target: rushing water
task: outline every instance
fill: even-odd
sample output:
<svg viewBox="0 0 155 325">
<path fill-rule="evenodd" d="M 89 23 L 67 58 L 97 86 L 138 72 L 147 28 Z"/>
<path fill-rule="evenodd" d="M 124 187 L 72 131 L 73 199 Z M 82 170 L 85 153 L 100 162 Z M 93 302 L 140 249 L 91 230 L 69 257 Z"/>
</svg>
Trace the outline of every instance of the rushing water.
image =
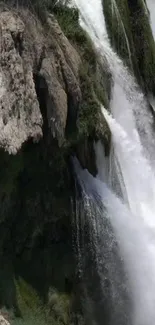
<svg viewBox="0 0 155 325">
<path fill-rule="evenodd" d="M 145 98 L 143 94 L 138 87 L 134 79 L 130 74 L 120 59 L 112 49 L 108 38 L 102 6 L 102 0 L 88 0 L 89 1 L 79 0 L 75 0 L 77 6 L 81 14 L 80 22 L 82 27 L 85 29 L 92 39 L 97 51 L 99 52 L 101 61 L 103 60 L 105 62 L 104 58 L 105 58 L 112 75 L 114 83 L 114 87 L 111 102 L 111 109 L 115 118 L 125 127 L 128 132 L 132 132 L 133 137 L 136 139 L 137 137 L 135 124 L 137 124 L 140 136 L 148 155 L 150 155 L 153 160 L 155 160 L 155 151 L 154 153 L 155 142 L 153 128 L 154 130 L 154 123 Z M 136 120 L 134 120 L 131 111 L 133 111 L 136 116 Z M 128 107 L 128 110 L 123 108 Z M 149 151 L 148 148 L 148 142 L 149 144 Z M 94 1 L 96 2 L 94 7 Z"/>
<path fill-rule="evenodd" d="M 83 249 L 91 237 L 92 256 L 95 256 L 95 267 L 100 280 L 98 290 L 101 301 L 105 291 L 105 273 L 110 282 L 108 286 L 109 298 L 111 309 L 111 316 L 106 323 L 112 325 L 116 324 L 121 325 L 131 324 L 136 325 L 154 325 L 155 313 L 155 221 L 154 213 L 155 209 L 155 177 L 153 168 L 155 159 L 155 148 L 152 116 L 149 112 L 147 102 L 127 69 L 110 46 L 106 29 L 101 0 L 75 0 L 81 15 L 81 25 L 89 34 L 92 39 L 101 59 L 105 57 L 113 78 L 113 85 L 110 105 L 111 115 L 101 106 L 102 112 L 108 123 L 112 134 L 112 141 L 110 157 L 105 157 L 104 150 L 100 142 L 95 146 L 98 174 L 97 178 L 93 178 L 86 170 L 82 171 L 75 159 L 74 163 L 77 177 L 82 189 L 82 207 L 76 221 L 77 225 L 82 214 L 82 210 L 86 212 L 87 218 L 85 219 L 86 225 L 83 229 L 82 242 Z M 90 230 L 92 236 L 88 235 L 86 241 L 84 229 Z M 102 325 L 101 316 L 99 320 L 94 316 L 96 322 Z M 93 296 L 93 290 L 87 292 Z M 78 232 L 79 244 L 81 234 Z M 97 312 L 102 315 L 101 309 Z M 84 214 L 81 219 L 84 220 Z M 95 294 L 96 305 L 97 299 Z M 84 258 L 82 264 L 84 265 Z"/>
<path fill-rule="evenodd" d="M 98 212 L 92 207 L 92 203 L 89 206 L 91 213 L 89 213 L 90 223 L 96 227 L 92 221 L 94 217 L 98 218 L 99 231 L 98 236 L 102 238 L 101 232 L 103 236 L 103 240 L 109 248 L 109 259 L 105 260 L 105 248 L 98 238 L 94 235 L 96 242 L 95 246 L 99 246 L 97 251 L 101 251 L 99 257 L 103 259 L 103 263 L 109 263 L 110 259 L 110 251 L 113 255 L 113 252 L 110 241 L 111 239 L 109 230 L 105 226 L 107 221 L 110 220 L 117 238 L 122 258 L 123 258 L 125 270 L 128 276 L 128 280 L 126 283 L 129 287 L 129 294 L 131 294 L 132 304 L 132 308 L 130 309 L 131 315 L 126 314 L 126 306 L 122 299 L 122 295 L 124 288 L 111 286 L 113 297 L 113 303 L 111 306 L 111 313 L 114 313 L 114 316 L 108 324 L 120 324 L 153 325 L 155 314 L 154 308 L 155 300 L 155 250 L 154 233 L 151 233 L 149 228 L 145 226 L 138 214 L 133 215 L 129 207 L 118 198 L 113 191 L 109 189 L 107 184 L 95 179 L 85 170 L 77 169 L 79 181 L 89 197 L 89 199 L 94 205 L 98 206 Z M 117 270 L 120 266 L 118 262 L 117 253 L 115 258 L 112 254 L 113 263 L 107 265 L 108 271 L 108 276 L 111 282 L 117 280 L 116 284 L 120 284 L 118 280 L 122 281 L 122 287 L 124 284 L 122 274 L 120 274 L 120 279 L 117 273 Z M 116 303 L 117 308 L 120 308 L 120 313 L 116 314 L 113 307 Z M 104 269 L 102 275 L 100 271 L 101 282 L 104 281 Z M 103 209 L 100 202 L 102 202 L 106 212 L 103 214 Z M 121 312 L 124 312 L 124 318 L 122 317 Z M 105 235 L 105 231 L 107 231 L 106 238 Z M 118 290 L 117 296 L 116 294 L 116 290 Z M 120 305 L 117 301 L 121 301 Z M 117 317 L 121 317 L 118 321 Z"/>
</svg>

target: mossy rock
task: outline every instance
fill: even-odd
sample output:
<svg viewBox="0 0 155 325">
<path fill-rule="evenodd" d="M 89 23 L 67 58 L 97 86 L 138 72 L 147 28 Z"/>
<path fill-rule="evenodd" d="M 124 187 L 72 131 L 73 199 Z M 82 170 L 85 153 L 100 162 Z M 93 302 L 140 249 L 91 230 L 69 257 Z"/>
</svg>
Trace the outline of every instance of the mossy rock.
<svg viewBox="0 0 155 325">
<path fill-rule="evenodd" d="M 110 74 L 107 72 L 107 68 L 101 67 L 99 60 L 91 40 L 85 31 L 80 27 L 79 22 L 79 14 L 77 9 L 65 7 L 63 11 L 60 5 L 60 7 L 57 6 L 54 11 L 60 25 L 66 36 L 77 50 L 81 58 L 82 63 L 79 69 L 79 77 L 80 85 L 82 93 L 82 99 L 81 104 L 79 110 L 78 127 L 79 135 L 78 133 L 79 138 L 94 135 L 104 137 L 104 133 L 110 133 L 108 126 L 106 122 L 102 116 L 101 118 L 100 101 L 107 109 L 109 106 L 109 98 L 110 88 L 109 86 L 111 78 Z"/>
<path fill-rule="evenodd" d="M 110 0 L 106 0 L 104 1 L 103 2 L 103 7 L 106 24 L 109 37 L 112 45 L 117 52 L 125 61 L 128 66 L 129 66 L 132 70 L 135 63 L 134 61 L 135 53 L 133 43 L 132 35 L 130 25 L 130 18 L 128 5 L 127 0 L 122 0 L 124 1 L 118 0 L 114 1 Z"/>
<path fill-rule="evenodd" d="M 145 91 L 154 93 L 155 89 L 155 83 L 154 79 L 155 69 L 155 45 L 149 21 L 149 16 L 145 5 L 143 0 L 137 0 L 133 1 L 127 0 L 117 0 L 113 1 L 105 0 L 103 3 L 103 8 L 109 37 L 112 45 L 119 55 L 125 61 L 127 65 L 130 69 L 135 75 L 138 82 Z"/>
<path fill-rule="evenodd" d="M 69 325 L 70 321 L 70 298 L 67 294 L 59 292 L 57 290 L 50 288 L 49 290 L 48 301 L 43 303 L 39 297 L 36 291 L 26 282 L 21 278 L 15 280 L 16 289 L 16 293 L 18 306 L 20 313 L 20 317 L 17 317 L 13 320 L 12 325 L 35 325 L 33 324 L 41 325 Z"/>
<path fill-rule="evenodd" d="M 9 322 L 13 325 L 35 325 L 33 324 L 40 325 L 69 325 L 71 318 L 71 296 L 66 293 L 60 292 L 54 288 L 49 288 L 48 296 L 47 300 L 43 302 L 36 290 L 27 282 L 21 277 L 14 278 L 14 282 L 16 301 L 16 310 L 13 305 L 7 308 L 1 306 L 1 311 L 3 315 L 5 315 Z"/>
<path fill-rule="evenodd" d="M 15 307 L 20 314 L 14 321 L 13 325 L 36 324 L 40 325 L 49 324 L 54 325 L 69 324 L 70 298 L 66 291 L 66 279 L 71 282 L 74 268 L 74 261 L 71 238 L 72 226 L 71 222 L 72 214 L 71 198 L 74 194 L 74 186 L 70 161 L 70 156 L 82 148 L 82 155 L 81 160 L 92 173 L 96 173 L 95 157 L 93 149 L 93 143 L 96 138 L 110 139 L 110 131 L 100 109 L 100 101 L 107 109 L 109 104 L 110 82 L 110 76 L 101 68 L 90 38 L 81 28 L 78 21 L 79 15 L 77 9 L 55 6 L 54 11 L 60 24 L 70 41 L 80 54 L 82 64 L 79 70 L 79 80 L 82 92 L 82 99 L 79 109 L 79 114 L 77 122 L 78 127 L 75 137 L 70 136 L 60 150 L 56 141 L 45 135 L 39 143 L 35 144 L 29 141 L 15 157 L 0 151 L 1 180 L 0 191 L 1 215 L 0 248 L 2 253 L 10 257 L 12 265 L 12 271 L 9 275 L 12 288 L 12 294 L 11 299 L 7 292 L 3 304 Z M 42 301 L 41 297 L 46 297 L 49 287 L 54 288 L 54 296 L 57 302 L 52 305 L 46 305 L 46 300 Z"/>
</svg>

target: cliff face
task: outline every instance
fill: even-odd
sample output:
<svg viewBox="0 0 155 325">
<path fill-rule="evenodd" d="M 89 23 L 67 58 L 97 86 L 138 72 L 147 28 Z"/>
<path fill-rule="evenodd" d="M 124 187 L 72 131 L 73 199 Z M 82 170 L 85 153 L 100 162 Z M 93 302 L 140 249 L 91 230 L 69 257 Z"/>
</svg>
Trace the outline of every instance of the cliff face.
<svg viewBox="0 0 155 325">
<path fill-rule="evenodd" d="M 55 16 L 51 13 L 46 14 L 43 22 L 27 8 L 19 7 L 18 9 L 1 4 L 0 9 L 0 84 L 0 196 L 1 213 L 0 222 L 0 305 L 2 309 L 6 306 L 8 315 L 13 309 L 13 313 L 10 319 L 17 325 L 21 317 L 28 317 L 30 322 L 42 322 L 46 323 L 46 319 L 58 324 L 68 324 L 71 320 L 69 315 L 76 291 L 74 258 L 72 242 L 72 225 L 73 203 L 75 192 L 70 157 L 76 153 L 83 166 L 88 168 L 92 173 L 96 174 L 96 169 L 93 148 L 94 139 L 101 138 L 108 147 L 110 136 L 106 123 L 101 115 L 99 101 L 108 106 L 109 96 L 110 75 L 102 70 L 93 48 L 91 42 L 79 26 L 77 10 L 59 6 L 55 7 Z M 46 310 L 42 311 L 43 299 Z M 78 310 L 78 302 L 74 303 Z"/>
<path fill-rule="evenodd" d="M 36 139 L 42 136 L 42 114 L 44 115 L 46 110 L 46 115 L 53 138 L 56 138 L 60 144 L 64 142 L 66 124 L 68 115 L 68 100 L 73 111 L 69 114 L 76 116 L 76 112 L 80 101 L 81 94 L 78 79 L 78 69 L 80 62 L 80 58 L 78 54 L 65 37 L 53 16 L 47 17 L 46 29 L 44 29 L 40 22 L 27 11 L 22 9 L 19 17 L 16 12 L 2 11 L 0 16 L 1 24 L 1 55 L 0 59 L 1 65 L 1 138 L 0 142 L 2 147 L 10 153 L 16 153 L 24 142 L 30 138 Z M 44 93 L 40 95 L 39 88 Z M 44 99 L 44 103 L 40 102 Z M 45 112 L 41 112 L 42 108 Z"/>
<path fill-rule="evenodd" d="M 94 141 L 99 139 L 104 143 L 107 156 L 109 151 L 110 137 L 110 132 L 100 110 L 100 102 L 108 109 L 109 105 L 112 80 L 108 68 L 101 63 L 88 36 L 80 27 L 78 21 L 78 11 L 74 8 L 69 8 L 56 1 L 49 1 L 49 12 L 43 12 L 44 5 L 41 9 L 41 17 L 35 13 L 33 4 L 28 11 L 28 5 L 24 5 L 23 1 L 18 1 L 20 6 L 13 6 L 14 1 L 8 1 L 0 4 L 0 209 L 0 308 L 4 317 L 14 325 L 51 324 L 57 325 L 82 324 L 80 300 L 80 287 L 77 282 L 72 236 L 72 217 L 74 213 L 75 187 L 72 171 L 71 157 L 76 154 L 83 167 L 87 167 L 92 174 L 96 176 L 96 166 L 93 147 Z M 154 93 L 154 73 L 155 49 L 147 13 L 142 0 L 131 1 L 125 0 L 104 0 L 103 5 L 107 27 L 112 46 L 124 60 L 146 93 Z M 37 4 L 37 0 L 31 2 Z"/>
<path fill-rule="evenodd" d="M 31 59 L 31 54 L 26 44 L 26 40 L 24 37 L 24 25 L 21 19 L 8 11 L 0 12 L 0 25 L 1 31 L 0 46 L 1 50 L 0 57 L 0 75 L 1 85 L 0 108 L 0 145 L 10 153 L 16 153 L 23 143 L 30 137 L 36 139 L 42 135 L 42 117 L 40 111 L 35 89 L 35 85 L 33 79 L 33 63 Z"/>
</svg>

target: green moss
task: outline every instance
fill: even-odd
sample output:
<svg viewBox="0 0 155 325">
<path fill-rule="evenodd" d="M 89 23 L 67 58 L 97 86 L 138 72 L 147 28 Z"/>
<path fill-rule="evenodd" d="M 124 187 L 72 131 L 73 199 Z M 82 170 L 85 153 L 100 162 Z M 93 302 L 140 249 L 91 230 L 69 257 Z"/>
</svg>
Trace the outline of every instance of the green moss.
<svg viewBox="0 0 155 325">
<path fill-rule="evenodd" d="M 95 66 L 96 62 L 96 55 L 91 41 L 89 37 L 84 30 L 80 27 L 79 22 L 79 14 L 77 9 L 73 8 L 64 7 L 63 10 L 61 6 L 56 6 L 54 10 L 54 13 L 64 33 L 69 40 L 77 50 L 78 50 L 82 60 L 86 61 L 85 64 L 87 61 L 87 65 L 92 68 Z"/>
<path fill-rule="evenodd" d="M 35 290 L 27 283 L 20 277 L 19 278 L 15 280 L 16 289 L 16 293 L 17 299 L 18 307 L 22 315 L 23 315 L 27 312 L 27 308 L 29 310 L 36 310 L 37 313 L 41 308 L 41 302 Z"/>
<path fill-rule="evenodd" d="M 137 61 L 139 71 L 139 75 L 142 77 L 142 81 L 144 85 L 141 83 L 143 87 L 144 88 L 145 88 L 147 92 L 155 92 L 155 81 L 154 77 L 155 73 L 155 45 L 151 29 L 149 22 L 149 17 L 145 9 L 144 4 L 142 0 L 136 0 L 133 5 L 128 1 L 130 12 L 131 27 L 134 43 Z"/>
<path fill-rule="evenodd" d="M 104 14 L 106 22 L 108 32 L 110 40 L 112 45 L 121 57 L 125 60 L 127 65 L 132 69 L 133 67 L 134 56 L 135 56 L 133 45 L 132 36 L 130 28 L 129 10 L 128 5 L 126 0 L 121 1 L 119 0 L 114 1 L 112 0 L 104 0 L 103 3 Z"/>
<path fill-rule="evenodd" d="M 144 90 L 154 92 L 155 86 L 155 81 L 154 77 L 155 71 L 155 45 L 149 21 L 148 12 L 147 14 L 146 9 L 142 0 L 128 1 L 130 0 L 114 0 L 116 1 L 108 0 L 104 0 L 103 3 L 103 8 L 104 10 L 107 28 L 110 39 L 112 45 L 120 56 L 124 59 L 126 63 L 134 73 L 139 83 L 143 88 Z"/>
<path fill-rule="evenodd" d="M 32 325 L 36 324 L 39 325 L 69 325 L 70 319 L 70 298 L 67 294 L 59 292 L 57 290 L 50 288 L 49 291 L 48 298 L 47 302 L 43 304 L 37 293 L 32 286 L 31 286 L 25 281 L 21 278 L 15 279 L 17 301 L 18 307 L 21 315 L 17 319 L 17 317 L 13 320 L 12 325 L 27 325 L 25 324 Z"/>
</svg>

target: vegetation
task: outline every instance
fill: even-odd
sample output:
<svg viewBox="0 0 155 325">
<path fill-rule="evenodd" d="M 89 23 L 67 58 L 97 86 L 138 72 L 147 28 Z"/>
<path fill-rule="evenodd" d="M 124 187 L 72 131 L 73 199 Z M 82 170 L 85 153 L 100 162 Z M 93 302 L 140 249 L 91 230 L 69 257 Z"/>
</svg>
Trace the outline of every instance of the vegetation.
<svg viewBox="0 0 155 325">
<path fill-rule="evenodd" d="M 84 30 L 80 27 L 79 22 L 79 14 L 77 8 L 72 8 L 64 7 L 62 11 L 61 5 L 54 7 L 54 12 L 60 25 L 66 36 L 77 50 L 80 55 L 82 63 L 79 70 L 80 85 L 82 90 L 82 100 L 79 111 L 78 126 L 79 133 L 79 137 L 92 135 L 98 137 L 109 137 L 109 130 L 105 120 L 101 115 L 100 110 L 100 101 L 105 107 L 109 108 L 109 101 L 108 97 L 110 90 L 109 84 L 110 82 L 110 77 L 107 72 L 106 68 L 99 66 L 99 61 L 97 55 L 95 51 L 92 43 L 89 37 Z"/>
<path fill-rule="evenodd" d="M 46 13 L 49 11 L 53 11 L 57 6 L 61 6 L 62 10 L 68 4 L 70 0 L 3 0 L 2 3 L 4 3 L 9 6 L 11 6 L 17 9 L 20 9 L 21 6 L 24 7 L 28 8 L 30 10 L 35 14 L 37 14 L 40 18 L 44 20 L 45 16 L 45 12 Z"/>
<path fill-rule="evenodd" d="M 144 5 L 144 1 L 140 0 L 133 1 L 125 0 L 104 0 L 103 3 L 103 8 L 105 15 L 108 32 L 110 39 L 112 45 L 118 53 L 126 62 L 135 75 L 139 83 L 146 92 L 154 92 L 155 86 L 154 73 L 155 75 L 155 45 L 151 29 L 149 22 L 148 12 L 146 12 L 146 8 Z"/>
<path fill-rule="evenodd" d="M 13 310 L 2 307 L 1 311 L 5 318 L 11 322 L 11 325 L 35 325 L 33 324 L 40 325 L 69 325 L 70 321 L 70 297 L 66 294 L 61 293 L 54 289 L 49 288 L 48 297 L 46 304 L 42 301 L 37 292 L 33 287 L 20 277 L 13 280 L 16 288 L 16 300 L 17 304 L 16 309 L 16 318 L 14 315 Z"/>
</svg>

